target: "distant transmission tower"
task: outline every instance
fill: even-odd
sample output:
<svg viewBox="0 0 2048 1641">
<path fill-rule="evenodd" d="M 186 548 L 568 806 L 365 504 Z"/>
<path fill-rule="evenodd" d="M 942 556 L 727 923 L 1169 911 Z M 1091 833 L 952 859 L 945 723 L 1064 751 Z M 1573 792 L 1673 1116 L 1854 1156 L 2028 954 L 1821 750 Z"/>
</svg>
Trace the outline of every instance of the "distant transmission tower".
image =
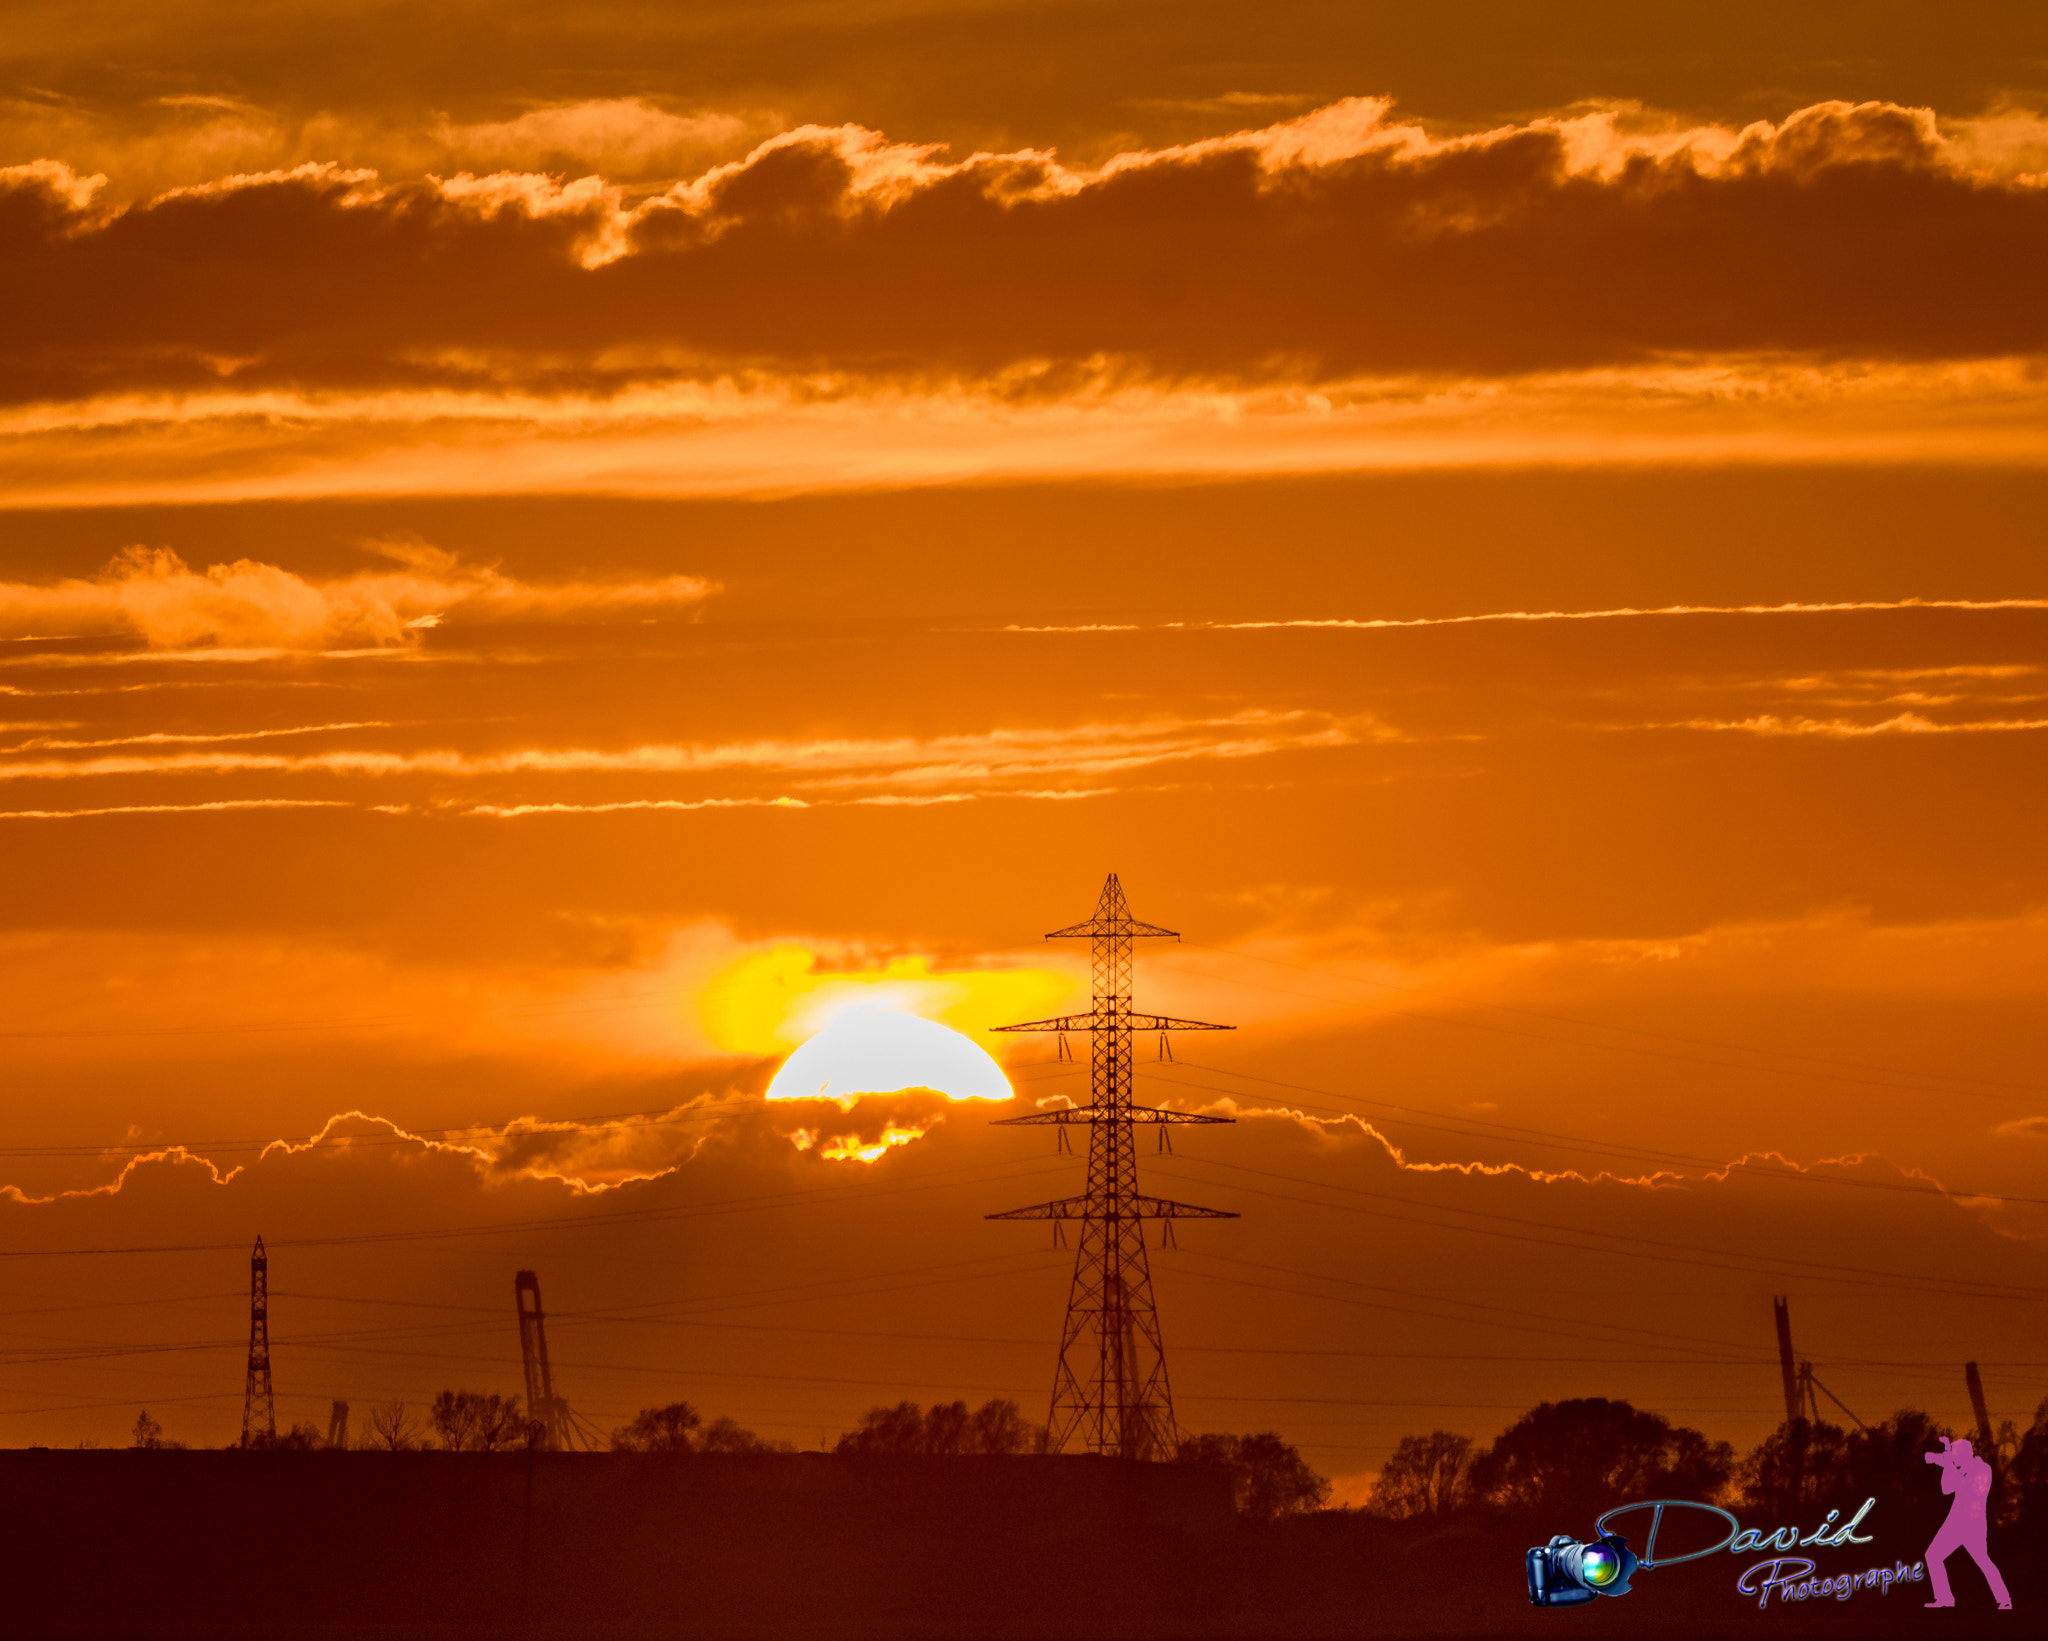
<svg viewBox="0 0 2048 1641">
<path fill-rule="evenodd" d="M 544 1328 L 544 1318 L 537 1275 L 533 1270 L 516 1272 L 515 1290 L 529 1418 L 543 1426 L 542 1445 L 551 1450 L 565 1450 L 570 1443 L 565 1405 L 554 1395 Z"/>
<path fill-rule="evenodd" d="M 1997 1446 L 1977 1363 L 1971 1360 L 1965 1364 L 1965 1382 L 1975 1419 L 1978 1444 L 1978 1456 L 1989 1462 L 1996 1462 Z"/>
<path fill-rule="evenodd" d="M 1087 1032 L 1091 1039 L 1091 1103 L 1002 1120 L 1004 1125 L 1051 1125 L 1063 1130 L 1076 1124 L 1089 1126 L 1087 1194 L 986 1217 L 1001 1220 L 1042 1219 L 1082 1223 L 1051 1401 L 1048 1442 L 1055 1453 L 1076 1445 L 1090 1452 L 1132 1459 L 1170 1459 L 1179 1440 L 1143 1231 L 1144 1219 L 1163 1219 L 1163 1245 L 1172 1245 L 1171 1220 L 1234 1218 L 1238 1215 L 1142 1195 L 1137 1191 L 1135 1124 L 1162 1125 L 1160 1148 L 1169 1149 L 1163 1125 L 1228 1122 L 1232 1119 L 1136 1105 L 1132 1103 L 1133 1036 L 1158 1032 L 1163 1056 L 1168 1032 L 1235 1028 L 1133 1011 L 1130 992 L 1134 937 L 1180 938 L 1174 931 L 1133 920 L 1116 874 L 1107 877 L 1094 917 L 1046 935 L 1047 939 L 1087 939 L 1093 942 L 1093 998 L 1090 1012 L 996 1028 L 1005 1031 L 1059 1033 L 1063 1053 L 1066 1033 Z"/>
<path fill-rule="evenodd" d="M 1789 1322 L 1789 1299 L 1785 1296 L 1773 1296 L 1774 1319 L 1780 1359 L 1786 1423 L 1789 1427 L 1806 1415 L 1805 1408 L 1807 1395 L 1798 1373 Z"/>
<path fill-rule="evenodd" d="M 276 1433 L 267 1329 L 267 1255 L 260 1235 L 255 1242 L 251 1260 L 251 1320 L 241 1444 L 244 1448 L 273 1445 Z"/>
</svg>

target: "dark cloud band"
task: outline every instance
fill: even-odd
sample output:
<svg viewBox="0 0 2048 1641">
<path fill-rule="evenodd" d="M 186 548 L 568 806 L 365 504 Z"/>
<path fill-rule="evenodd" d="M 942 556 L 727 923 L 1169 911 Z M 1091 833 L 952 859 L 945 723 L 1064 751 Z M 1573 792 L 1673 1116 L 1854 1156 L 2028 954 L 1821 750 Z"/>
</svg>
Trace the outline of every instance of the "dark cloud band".
<svg viewBox="0 0 2048 1641">
<path fill-rule="evenodd" d="M 393 389 L 601 393 L 664 378 L 793 374 L 847 382 L 995 382 L 1024 397 L 1058 397 L 1080 381 L 1326 382 L 1375 373 L 1485 376 L 1705 356 L 1935 359 L 2030 355 L 2048 346 L 2036 275 L 2048 250 L 2048 189 L 1967 168 L 1926 112 L 1880 104 L 1815 106 L 1774 127 L 1631 138 L 1598 121 L 1543 121 L 1452 141 L 1386 122 L 1384 105 L 1349 103 L 1270 130 L 1068 172 L 1047 154 L 978 155 L 953 166 L 854 128 L 805 128 L 636 206 L 594 179 L 565 186 L 531 176 L 389 185 L 328 166 L 226 181 L 102 213 L 59 166 L 0 172 L 0 302 L 30 319 L 0 345 L 0 395 L 16 403 L 134 391 Z"/>
</svg>

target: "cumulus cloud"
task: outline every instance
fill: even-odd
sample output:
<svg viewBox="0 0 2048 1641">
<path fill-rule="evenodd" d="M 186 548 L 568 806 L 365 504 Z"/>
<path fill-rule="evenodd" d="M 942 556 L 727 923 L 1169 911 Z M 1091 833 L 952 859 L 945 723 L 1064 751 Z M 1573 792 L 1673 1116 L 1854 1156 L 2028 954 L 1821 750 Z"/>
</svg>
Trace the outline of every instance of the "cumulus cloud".
<svg viewBox="0 0 2048 1641">
<path fill-rule="evenodd" d="M 2037 182 L 2048 177 L 2048 116 L 2025 108 L 2005 107 L 1971 118 L 1955 121 L 1947 127 L 1949 137 L 1973 165 L 1992 174 L 2030 178 Z"/>
<path fill-rule="evenodd" d="M 1990 1130 L 1993 1135 L 2007 1138 L 2048 1139 L 2048 1116 L 2037 1115 L 1999 1123 Z"/>
<path fill-rule="evenodd" d="M 399 568 L 325 580 L 309 579 L 278 566 L 246 559 L 195 570 L 168 548 L 126 548 L 97 576 L 46 583 L 0 582 L 0 636 L 134 635 L 154 648 L 179 649 L 204 644 L 233 649 L 320 649 L 394 645 L 445 620 L 472 622 L 600 620 L 684 611 L 710 592 L 710 584 L 686 575 L 639 581 L 533 584 L 507 577 L 493 567 L 471 565 L 426 544 L 408 540 L 372 544 Z"/>
<path fill-rule="evenodd" d="M 564 160 L 615 176 L 643 174 L 663 166 L 678 168 L 727 149 L 750 135 L 761 135 L 762 118 L 718 111 L 677 114 L 636 96 L 537 106 L 507 120 L 463 124 L 443 118 L 434 127 L 434 140 L 452 156 L 483 166 L 539 167 Z"/>
<path fill-rule="evenodd" d="M 0 173 L 0 217 L 9 227 L 0 296 L 39 321 L 0 349 L 0 394 L 17 403 L 138 390 L 454 387 L 591 393 L 662 379 L 808 371 L 917 381 L 1003 378 L 1025 400 L 1114 379 L 1328 382 L 1376 372 L 1497 375 L 1703 356 L 1956 360 L 2036 353 L 2048 344 L 2034 273 L 2048 250 L 2048 188 L 1998 162 L 1986 134 L 1945 135 L 1931 112 L 1883 104 L 1818 104 L 1773 125 L 1647 128 L 1609 109 L 1446 139 L 1394 119 L 1386 102 L 1356 98 L 1268 128 L 1169 149 L 1124 154 L 1085 174 L 1042 152 L 979 153 L 958 161 L 857 127 L 801 127 L 634 205 L 616 185 L 510 174 L 393 183 L 330 165 L 238 177 L 112 209 L 96 208 L 70 173 L 42 165 Z M 582 105 L 523 120 L 652 132 L 651 115 Z"/>
<path fill-rule="evenodd" d="M 373 168 L 392 178 L 500 169 L 580 175 L 597 171 L 614 180 L 663 185 L 690 170 L 739 154 L 784 124 L 772 111 L 668 107 L 640 96 L 531 103 L 506 117 L 457 119 L 444 112 L 424 117 L 351 109 L 304 112 L 225 95 L 184 92 L 121 108 L 41 93 L 0 97 L 0 149 L 17 154 L 61 155 L 75 169 L 98 176 L 110 196 L 127 202 L 237 174 L 260 174 L 323 160 Z"/>
</svg>

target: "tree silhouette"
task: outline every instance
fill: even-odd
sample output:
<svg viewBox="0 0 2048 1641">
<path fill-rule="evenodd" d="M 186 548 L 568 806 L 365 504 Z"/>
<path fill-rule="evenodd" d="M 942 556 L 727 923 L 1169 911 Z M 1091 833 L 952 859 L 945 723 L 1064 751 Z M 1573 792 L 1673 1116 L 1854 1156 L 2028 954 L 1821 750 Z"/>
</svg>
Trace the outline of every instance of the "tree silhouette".
<svg viewBox="0 0 2048 1641">
<path fill-rule="evenodd" d="M 1242 1514 L 1261 1520 L 1319 1508 L 1328 1497 L 1331 1485 L 1305 1462 L 1297 1450 L 1271 1431 L 1249 1435 L 1203 1434 L 1181 1440 L 1175 1454 L 1177 1462 L 1220 1468 L 1231 1476 L 1237 1509 Z"/>
<path fill-rule="evenodd" d="M 754 1453 L 794 1451 L 793 1445 L 787 1442 L 762 1440 L 752 1431 L 744 1429 L 729 1417 L 719 1417 L 703 1430 L 697 1444 L 700 1451 L 707 1453 Z"/>
<path fill-rule="evenodd" d="M 1471 1466 L 1471 1483 L 1476 1494 L 1497 1505 L 1571 1517 L 1593 1516 L 1619 1503 L 1660 1497 L 1708 1499 L 1724 1487 L 1733 1467 L 1733 1449 L 1622 1401 L 1588 1398 L 1541 1404 L 1508 1428 Z"/>
<path fill-rule="evenodd" d="M 924 1452 L 924 1418 L 920 1404 L 907 1400 L 890 1407 L 875 1406 L 864 1413 L 855 1429 L 842 1435 L 835 1447 L 835 1452 L 866 1454 L 910 1454 Z"/>
<path fill-rule="evenodd" d="M 404 1402 L 387 1402 L 372 1410 L 366 1419 L 359 1445 L 365 1449 L 397 1452 L 416 1450 L 424 1444 L 419 1425 L 409 1417 Z"/>
<path fill-rule="evenodd" d="M 1866 1497 L 1875 1498 L 1882 1514 L 1941 1514 L 1949 1500 L 1930 1487 L 1923 1455 L 1953 1433 L 1918 1409 L 1902 1409 L 1877 1425 L 1848 1435 L 1845 1462 L 1847 1489 L 1857 1502 Z"/>
<path fill-rule="evenodd" d="M 2010 1469 L 2011 1479 L 2018 1494 L 2017 1507 L 2023 1521 L 2048 1527 L 2048 1399 L 2043 1399 L 2027 1432 L 2019 1438 Z"/>
<path fill-rule="evenodd" d="M 133 1440 L 131 1445 L 135 1448 L 154 1450 L 164 1447 L 162 1425 L 150 1416 L 146 1409 L 139 1412 L 133 1427 Z"/>
<path fill-rule="evenodd" d="M 1744 1458 L 1735 1477 L 1747 1508 L 1772 1520 L 1787 1522 L 1807 1514 L 1822 1499 L 1840 1499 L 1849 1489 L 1846 1433 L 1836 1425 L 1799 1418 L 1782 1425 Z"/>
<path fill-rule="evenodd" d="M 841 1436 L 834 1451 L 854 1454 L 1005 1455 L 1044 1450 L 1045 1430 L 1024 1419 L 1013 1401 L 995 1398 L 971 1413 L 963 1399 L 934 1405 L 928 1412 L 912 1401 L 868 1409 L 855 1429 Z"/>
<path fill-rule="evenodd" d="M 1474 1444 L 1471 1438 L 1439 1429 L 1425 1436 L 1404 1436 L 1374 1482 L 1367 1507 L 1368 1513 L 1391 1519 L 1448 1515 L 1462 1506 L 1470 1495 L 1467 1477 Z"/>
<path fill-rule="evenodd" d="M 1047 1429 L 1025 1419 L 1016 1403 L 1008 1399 L 991 1399 L 974 1412 L 969 1422 L 966 1451 L 989 1455 L 1009 1455 L 1043 1451 L 1047 1440 Z"/>
<path fill-rule="evenodd" d="M 926 1412 L 924 1424 L 924 1450 L 932 1454 L 958 1455 L 966 1451 L 971 1419 L 970 1412 L 964 1400 L 956 1400 L 949 1403 L 935 1404 Z"/>
<path fill-rule="evenodd" d="M 694 1435 L 703 1423 L 697 1410 L 685 1400 L 656 1408 L 643 1408 L 630 1423 L 613 1431 L 609 1442 L 614 1451 L 666 1452 L 687 1452 L 695 1446 Z"/>
<path fill-rule="evenodd" d="M 438 1395 L 430 1410 L 430 1420 L 443 1448 L 452 1451 L 489 1451 L 514 1448 L 524 1444 L 525 1435 L 518 1397 L 461 1390 L 445 1390 Z"/>
</svg>

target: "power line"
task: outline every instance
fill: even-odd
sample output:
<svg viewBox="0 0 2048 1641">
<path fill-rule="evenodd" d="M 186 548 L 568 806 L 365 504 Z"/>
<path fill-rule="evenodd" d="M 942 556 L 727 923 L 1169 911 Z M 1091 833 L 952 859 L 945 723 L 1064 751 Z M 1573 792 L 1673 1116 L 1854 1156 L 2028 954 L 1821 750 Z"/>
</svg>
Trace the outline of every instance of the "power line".
<svg viewBox="0 0 2048 1641">
<path fill-rule="evenodd" d="M 1269 1281 L 1230 1277 L 1216 1272 L 1195 1270 L 1182 1273 L 1203 1280 L 1264 1291 L 1289 1293 L 1302 1297 L 1459 1325 L 1482 1326 L 1586 1343 L 1614 1343 L 1693 1354 L 1703 1348 L 1738 1360 L 1747 1353 L 1754 1363 L 1768 1363 L 1769 1357 L 1751 1352 L 1746 1345 L 1605 1321 L 1575 1321 L 1571 1327 L 1560 1327 L 1552 1314 L 1441 1298 L 1437 1295 L 1260 1263 L 1188 1249 L 1192 1257 L 1240 1266 L 1244 1268 L 1424 1302 L 1435 1301 L 1524 1320 L 1496 1320 L 1494 1315 L 1462 1316 L 1373 1300 L 1288 1287 Z M 1635 1335 L 1617 1339 L 1602 1335 Z"/>
<path fill-rule="evenodd" d="M 953 1188 L 973 1182 L 954 1178 L 941 1185 L 918 1182 L 941 1175 L 984 1174 L 991 1178 L 1029 1178 L 1057 1171 L 1041 1166 L 1020 1168 L 1008 1160 L 926 1171 L 915 1180 L 885 1186 L 835 1185 L 671 1207 L 658 1207 L 583 1215 L 561 1215 L 465 1226 L 278 1239 L 274 1247 L 328 1247 L 428 1241 L 512 1233 L 591 1229 L 622 1224 L 643 1224 L 752 1211 L 774 1206 L 826 1206 L 884 1196 Z M 216 1252 L 238 1247 L 239 1243 L 197 1242 L 46 1249 L 0 1249 L 2 1259 Z"/>
<path fill-rule="evenodd" d="M 983 1280 L 1037 1273 L 1043 1262 L 1015 1270 L 961 1270 L 1018 1258 L 1014 1253 L 931 1266 L 911 1267 L 895 1272 L 866 1274 L 775 1289 L 745 1290 L 730 1296 L 710 1296 L 706 1309 L 713 1313 L 783 1304 L 849 1299 L 971 1280 Z M 424 1308 L 472 1311 L 492 1320 L 332 1331 L 283 1340 L 292 1349 L 322 1348 L 346 1340 L 454 1337 L 497 1330 L 503 1314 L 480 1307 L 434 1305 Z M 88 1348 L 37 1353 L 15 1353 L 9 1365 L 22 1367 L 95 1360 L 131 1355 L 168 1354 L 235 1347 L 236 1340 L 183 1341 L 146 1345 L 80 1340 L 62 1341 L 64 1345 Z M 594 1312 L 566 1312 L 558 1316 L 573 1321 L 604 1320 L 632 1321 L 638 1318 Z M 925 1280 L 873 1285 L 892 1276 L 921 1275 Z M 837 1287 L 843 1291 L 818 1293 L 793 1290 Z M 954 1275 L 930 1276 L 931 1271 L 953 1271 Z M 356 1301 L 405 1305 L 405 1301 Z"/>
<path fill-rule="evenodd" d="M 1474 1133 L 1455 1127 L 1442 1130 L 1470 1138 L 1503 1138 L 1513 1136 L 1552 1140 L 1567 1148 L 1628 1153 L 1644 1160 L 1659 1160 L 1724 1171 L 1736 1165 L 1730 1161 L 1622 1145 L 1475 1119 L 1449 1118 L 1470 1128 L 1499 1130 L 1498 1134 Z M 1926 1196 L 2048 1206 L 2048 1198 L 2018 1197 L 1930 1183 L 1924 1186 L 1813 1174 L 1802 1170 L 1782 1173 L 1756 1173 L 1754 1179 L 1901 1192 Z M 1188 1061 L 1176 1061 L 1174 1065 L 1268 1085 L 1407 1113 L 1418 1109 L 1376 1099 Z M 1155 1070 L 1154 1074 L 1175 1083 L 1244 1098 L 1240 1091 L 1220 1088 Z M 1319 1107 L 1296 1101 L 1304 1108 L 1357 1119 L 1360 1113 L 1339 1107 Z M 1444 1117 L 1449 1114 L 1423 1111 L 1422 1115 Z M 1415 1128 L 1431 1126 L 1423 1123 L 1407 1123 Z"/>
<path fill-rule="evenodd" d="M 1441 1229 L 1592 1252 L 1732 1271 L 1752 1270 L 1764 1274 L 1785 1274 L 1769 1266 L 1804 1267 L 1790 1272 L 1814 1280 L 1827 1280 L 1944 1296 L 2009 1300 L 2048 1297 L 2048 1289 L 1984 1282 L 1967 1278 L 1915 1278 L 1907 1274 L 1772 1255 L 1758 1255 L 1585 1228 L 1553 1225 L 1546 1222 L 1452 1205 L 1430 1206 L 1430 1212 L 1458 1214 L 1646 1247 L 1712 1254 L 1754 1262 L 1746 1265 L 1731 1265 L 1679 1257 L 1675 1254 L 1638 1253 L 1628 1248 L 1603 1248 L 1475 1226 L 1459 1225 L 1402 1214 L 1240 1186 L 1257 1194 L 1337 1211 L 1358 1213 Z M 1206 1164 L 1271 1179 L 1383 1201 L 1405 1202 L 1400 1196 L 1311 1180 L 1204 1158 Z M 1958 1288 L 1978 1288 L 1976 1293 L 1959 1293 Z"/>
<path fill-rule="evenodd" d="M 1564 1355 L 1525 1356 L 1497 1353 L 1355 1350 L 1315 1347 L 1181 1344 L 1175 1347 L 1182 1353 L 1303 1359 L 1451 1361 L 1536 1364 L 1703 1366 L 1754 1366 L 1751 1357 L 1725 1359 Z M 707 1320 L 699 1316 L 641 1316 L 568 1311 L 549 1314 L 560 1327 L 577 1324 L 636 1325 L 922 1343 L 960 1343 L 1042 1349 L 1044 1339 L 790 1324 L 741 1323 Z M 283 1339 L 280 1344 L 295 1350 L 322 1348 L 352 1338 L 413 1337 L 495 1331 L 501 1307 L 294 1293 L 276 1290 L 273 1297 L 300 1302 L 331 1302 L 467 1313 L 493 1318 L 490 1322 L 451 1324 L 435 1329 L 376 1329 Z M 12 1365 L 33 1366 L 59 1361 L 98 1359 L 99 1355 L 235 1348 L 240 1341 L 226 1338 L 159 1345 L 110 1345 L 88 1357 L 23 1356 Z M 1824 1364 L 1854 1370 L 1928 1370 L 1948 1377 L 1953 1365 L 1945 1361 L 1893 1361 L 1834 1356 Z M 913 1286 L 939 1285 L 951 1281 L 1034 1274 L 1036 1268 L 945 1278 Z M 1979 1365 L 1987 1369 L 2038 1370 L 2048 1362 L 1985 1360 Z M 829 1300 L 894 1289 L 808 1296 Z"/>
<path fill-rule="evenodd" d="M 1866 1062 L 1696 1038 L 1644 1028 L 1608 1024 L 1507 1005 L 1489 1003 L 1334 970 L 1319 969 L 1233 948 L 1186 942 L 1190 949 L 1217 953 L 1454 1004 L 1601 1031 L 1613 1032 L 1767 1057 L 1805 1060 L 1813 1063 L 1878 1072 L 1887 1077 L 1916 1078 L 1942 1092 L 1971 1092 L 1941 1086 L 1960 1081 L 2013 1092 L 1982 1097 L 2040 1097 L 2048 1094 L 2048 1087 L 2005 1080 L 1879 1066 Z M 1228 976 L 1183 970 L 1208 979 L 1311 998 L 1341 1007 L 1357 1007 L 1340 1000 Z M 1790 1068 L 1743 1066 L 1693 1057 L 1661 1055 L 1657 1057 L 1751 1072 L 1762 1070 L 1797 1076 L 1820 1076 Z M 1395 1010 L 1401 1017 L 1492 1031 L 1505 1030 L 1449 1016 Z M 1559 1044 L 1618 1052 L 1652 1053 L 1620 1045 L 1584 1043 L 1526 1033 L 1507 1033 Z M 1908 1085 L 1893 1082 L 1873 1085 L 1904 1088 Z M 1828 1078 L 1824 1080 L 1861 1082 L 1867 1079 Z M 1925 1086 L 1910 1091 L 1929 1092 Z"/>
</svg>

